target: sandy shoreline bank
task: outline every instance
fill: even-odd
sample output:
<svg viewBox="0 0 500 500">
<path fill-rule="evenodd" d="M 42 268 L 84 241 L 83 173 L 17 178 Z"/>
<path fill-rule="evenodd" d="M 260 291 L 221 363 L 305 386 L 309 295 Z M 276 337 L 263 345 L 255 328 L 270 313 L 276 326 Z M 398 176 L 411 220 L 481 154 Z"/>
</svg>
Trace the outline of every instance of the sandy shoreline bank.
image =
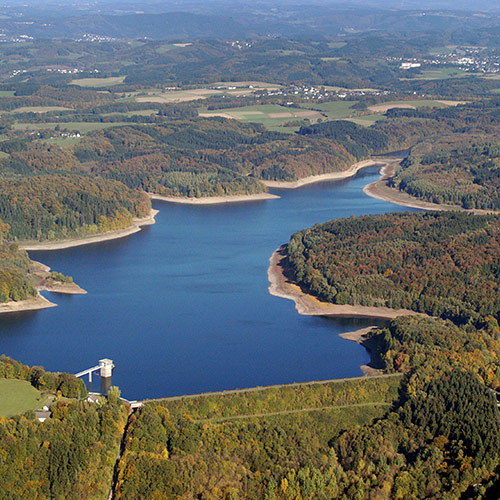
<svg viewBox="0 0 500 500">
<path fill-rule="evenodd" d="M 340 305 L 323 302 L 311 295 L 304 293 L 299 286 L 293 283 L 289 282 L 284 274 L 284 270 L 282 266 L 282 261 L 284 257 L 283 246 L 274 252 L 270 259 L 270 265 L 268 269 L 269 289 L 269 294 L 279 297 L 288 299 L 294 301 L 298 313 L 302 315 L 340 317 L 348 317 L 390 319 L 405 315 L 414 315 L 419 314 L 413 311 L 402 309 L 397 310 L 385 307 L 372 307 L 356 305 Z"/>
<path fill-rule="evenodd" d="M 21 301 L 13 301 L 6 303 L 0 305 L 0 314 L 7 313 L 31 311 L 55 307 L 59 304 L 51 302 L 40 294 L 40 291 L 48 291 L 56 293 L 75 295 L 80 295 L 87 294 L 87 291 L 82 288 L 74 282 L 66 283 L 56 281 L 50 278 L 50 267 L 38 261 L 31 261 L 31 275 L 35 282 L 35 288 L 37 292 L 37 296 Z"/>
<path fill-rule="evenodd" d="M 294 189 L 310 184 L 327 181 L 336 180 L 340 180 L 352 177 L 360 170 L 364 168 L 376 166 L 384 166 L 392 162 L 401 161 L 399 160 L 395 160 L 382 158 L 379 160 L 374 160 L 372 159 L 359 162 L 351 166 L 348 170 L 340 172 L 335 172 L 319 175 L 306 177 L 298 180 L 289 182 L 285 181 L 262 181 L 266 186 L 271 188 Z"/>
<path fill-rule="evenodd" d="M 262 200 L 277 199 L 280 197 L 269 193 L 261 193 L 249 195 L 220 196 L 196 198 L 185 197 L 165 196 L 151 193 L 147 193 L 150 198 L 155 200 L 159 200 L 171 203 L 199 205 L 208 205 L 229 203 L 244 202 L 258 201 Z"/>
<path fill-rule="evenodd" d="M 335 317 L 351 317 L 381 319 L 393 319 L 400 316 L 418 314 L 413 311 L 401 309 L 396 310 L 385 307 L 373 307 L 329 304 L 321 301 L 314 297 L 303 292 L 298 285 L 290 282 L 285 276 L 282 261 L 285 256 L 283 247 L 279 247 L 269 259 L 270 265 L 268 269 L 269 289 L 270 294 L 281 298 L 285 298 L 294 301 L 296 309 L 300 315 Z M 359 343 L 371 354 L 370 342 L 366 337 L 376 326 L 370 326 L 356 331 L 339 334 L 342 338 Z M 383 371 L 372 366 L 362 364 L 361 369 L 365 376 L 380 375 Z"/>
<path fill-rule="evenodd" d="M 62 240 L 43 242 L 37 242 L 19 243 L 19 248 L 29 251 L 44 250 L 58 250 L 110 240 L 122 238 L 140 231 L 142 226 L 151 225 L 155 223 L 155 216 L 160 211 L 152 209 L 149 215 L 143 218 L 138 218 L 134 219 L 131 225 L 127 228 L 112 231 L 101 234 L 77 238 L 73 238 Z"/>
<path fill-rule="evenodd" d="M 365 186 L 364 185 L 363 192 L 369 196 L 378 199 L 396 204 L 402 206 L 426 210 L 435 210 L 439 211 L 448 210 L 460 210 L 461 208 L 448 205 L 440 205 L 419 200 L 388 186 L 387 181 L 395 174 L 396 164 L 394 163 L 386 165 L 380 171 L 381 176 L 380 179 Z"/>
<path fill-rule="evenodd" d="M 395 172 L 396 162 L 383 166 L 380 172 L 381 176 L 380 179 L 367 185 L 363 189 L 364 193 L 371 197 L 396 204 L 402 206 L 424 210 L 437 211 L 463 211 L 472 213 L 477 215 L 484 214 L 498 214 L 499 211 L 478 209 L 465 209 L 459 205 L 437 204 L 420 200 L 387 185 L 388 180 L 393 176 Z"/>
<path fill-rule="evenodd" d="M 361 368 L 362 371 L 365 376 L 378 376 L 385 373 L 383 369 L 374 367 L 376 360 L 375 360 L 372 352 L 374 347 L 373 343 L 368 336 L 373 330 L 377 328 L 376 326 L 372 326 L 364 328 L 351 332 L 346 332 L 338 335 L 343 339 L 355 342 L 363 346 L 367 350 L 370 355 L 371 361 L 372 366 L 368 365 L 362 365 Z"/>
<path fill-rule="evenodd" d="M 74 294 L 87 294 L 87 291 L 82 288 L 74 282 L 62 282 L 51 279 L 51 268 L 43 263 L 36 261 L 31 261 L 30 272 L 36 283 L 36 289 L 39 291 L 48 291 L 56 293 L 76 295 Z"/>
<path fill-rule="evenodd" d="M 56 304 L 51 302 L 39 294 L 38 296 L 25 300 L 14 302 L 9 302 L 4 304 L 0 304 L 0 314 L 20 312 L 31 311 L 49 308 L 58 306 Z"/>
</svg>

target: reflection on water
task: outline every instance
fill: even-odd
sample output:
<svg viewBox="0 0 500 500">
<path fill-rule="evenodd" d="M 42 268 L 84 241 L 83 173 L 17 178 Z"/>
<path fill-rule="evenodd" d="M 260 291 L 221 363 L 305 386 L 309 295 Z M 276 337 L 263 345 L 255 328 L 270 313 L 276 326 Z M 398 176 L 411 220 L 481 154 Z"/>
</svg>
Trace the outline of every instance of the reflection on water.
<svg viewBox="0 0 500 500">
<path fill-rule="evenodd" d="M 356 343 L 343 340 L 337 334 L 374 324 L 374 320 L 317 318 L 298 315 L 291 301 L 269 295 L 267 277 L 268 259 L 276 248 L 287 241 L 294 231 L 334 218 L 404 209 L 363 195 L 362 186 L 379 178 L 375 169 L 367 169 L 351 180 L 314 184 L 295 190 L 275 190 L 282 198 L 258 202 L 205 206 L 191 206 L 154 202 L 158 209 L 157 224 L 127 238 L 52 252 L 32 252 L 31 256 L 68 275 L 89 292 L 81 297 L 46 293 L 48 299 L 59 304 L 57 308 L 0 317 L 0 351 L 27 364 L 43 365 L 47 370 L 75 372 L 96 364 L 102 358 L 114 359 L 113 384 L 119 385 L 125 398 L 135 399 L 282 383 L 361 375 L 360 366 L 368 361 L 368 353 Z"/>
</svg>

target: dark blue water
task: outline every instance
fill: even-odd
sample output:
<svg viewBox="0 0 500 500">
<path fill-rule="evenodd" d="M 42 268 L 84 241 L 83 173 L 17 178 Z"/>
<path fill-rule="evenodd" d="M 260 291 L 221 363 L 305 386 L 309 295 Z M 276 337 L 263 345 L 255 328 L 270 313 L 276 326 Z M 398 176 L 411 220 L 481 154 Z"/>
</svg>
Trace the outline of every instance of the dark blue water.
<svg viewBox="0 0 500 500">
<path fill-rule="evenodd" d="M 315 184 L 295 190 L 275 190 L 280 199 L 248 203 L 207 206 L 177 205 L 156 201 L 157 223 L 127 238 L 59 251 L 30 253 L 31 257 L 73 277 L 89 294 L 82 297 L 46 293 L 47 298 L 58 303 L 59 307 L 33 312 L 11 314 L 0 317 L 0 351 L 29 365 L 42 365 L 48 370 L 74 372 L 96 365 L 99 358 L 109 357 L 114 360 L 113 384 L 120 387 L 124 396 L 131 399 L 361 375 L 360 366 L 369 361 L 366 351 L 355 343 L 341 339 L 337 334 L 368 325 L 374 321 L 329 319 L 299 316 L 292 301 L 268 295 L 268 259 L 278 246 L 288 241 L 291 234 L 300 229 L 335 218 L 405 209 L 364 195 L 361 187 L 379 178 L 375 170 L 366 170 L 353 180 Z"/>
</svg>

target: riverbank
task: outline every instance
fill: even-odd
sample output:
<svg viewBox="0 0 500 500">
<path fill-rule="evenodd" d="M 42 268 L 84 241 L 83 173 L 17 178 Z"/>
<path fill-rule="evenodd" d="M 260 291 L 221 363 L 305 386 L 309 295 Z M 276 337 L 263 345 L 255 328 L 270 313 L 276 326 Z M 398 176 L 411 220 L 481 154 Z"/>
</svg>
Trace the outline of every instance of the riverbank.
<svg viewBox="0 0 500 500">
<path fill-rule="evenodd" d="M 33 242 L 19 243 L 19 248 L 29 251 L 44 250 L 58 250 L 96 243 L 125 237 L 140 231 L 142 226 L 155 224 L 155 217 L 159 210 L 151 209 L 150 214 L 143 218 L 135 218 L 129 227 L 91 236 L 85 236 L 77 238 L 71 238 L 62 240 L 42 242 Z"/>
<path fill-rule="evenodd" d="M 400 316 L 420 314 L 413 311 L 404 309 L 393 309 L 385 307 L 373 307 L 357 305 L 341 305 L 324 302 L 311 295 L 304 293 L 298 285 L 289 281 L 285 274 L 286 271 L 283 265 L 283 261 L 285 257 L 284 247 L 281 247 L 274 252 L 270 259 L 270 265 L 268 269 L 269 289 L 269 294 L 279 297 L 293 300 L 299 314 L 313 316 L 373 318 L 378 319 L 393 319 Z"/>
<path fill-rule="evenodd" d="M 295 181 L 262 181 L 266 186 L 271 188 L 294 189 L 310 184 L 327 181 L 347 179 L 357 174 L 361 169 L 370 167 L 379 166 L 384 167 L 400 161 L 399 159 L 388 159 L 382 158 L 375 160 L 367 160 L 361 161 L 351 166 L 348 170 L 344 171 L 306 177 Z"/>
<path fill-rule="evenodd" d="M 165 202 L 182 204 L 199 205 L 208 205 L 229 203 L 233 203 L 257 201 L 273 199 L 278 199 L 279 196 L 268 193 L 262 193 L 246 195 L 237 195 L 205 197 L 197 198 L 191 197 L 187 197 L 165 196 L 156 194 L 148 193 L 148 195 L 151 199 L 165 201 Z"/>
</svg>

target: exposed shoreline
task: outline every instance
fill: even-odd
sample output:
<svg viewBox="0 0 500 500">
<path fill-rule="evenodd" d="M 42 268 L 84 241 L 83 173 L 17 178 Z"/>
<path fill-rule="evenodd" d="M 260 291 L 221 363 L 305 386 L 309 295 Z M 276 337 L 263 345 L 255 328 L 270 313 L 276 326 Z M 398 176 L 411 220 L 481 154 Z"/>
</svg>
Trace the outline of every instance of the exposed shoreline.
<svg viewBox="0 0 500 500">
<path fill-rule="evenodd" d="M 208 205 L 229 203 L 246 202 L 274 199 L 278 199 L 280 196 L 269 193 L 263 193 L 243 195 L 218 196 L 197 198 L 191 197 L 185 197 L 167 196 L 151 193 L 147 193 L 150 198 L 155 200 L 159 200 L 171 203 L 198 205 Z"/>
<path fill-rule="evenodd" d="M 76 295 L 75 294 L 83 295 L 81 294 L 87 294 L 87 291 L 82 288 L 74 282 L 62 282 L 51 279 L 50 274 L 51 268 L 43 263 L 36 261 L 31 261 L 31 268 L 30 272 L 36 282 L 36 287 L 37 291 L 48 291 L 56 293 Z"/>
<path fill-rule="evenodd" d="M 347 179 L 356 175 L 358 171 L 364 168 L 376 166 L 380 166 L 383 168 L 393 163 L 401 161 L 398 159 L 379 158 L 381 159 L 374 159 L 364 160 L 354 164 L 348 170 L 306 177 L 295 181 L 267 181 L 261 180 L 266 186 L 271 188 L 294 189 L 310 184 L 327 181 Z"/>
<path fill-rule="evenodd" d="M 437 204 L 416 199 L 407 194 L 388 186 L 387 181 L 395 174 L 395 165 L 393 164 L 383 166 L 380 172 L 381 176 L 378 180 L 364 186 L 363 191 L 366 194 L 371 197 L 396 204 L 402 206 L 419 209 L 428 210 L 443 211 L 460 210 L 462 207 L 441 204 Z"/>
<path fill-rule="evenodd" d="M 268 269 L 269 291 L 271 295 L 294 301 L 297 312 L 302 315 L 332 317 L 350 317 L 380 319 L 393 319 L 400 316 L 416 315 L 420 314 L 413 311 L 402 309 L 397 310 L 384 307 L 374 307 L 330 304 L 322 301 L 311 295 L 304 293 L 299 286 L 289 281 L 286 276 L 282 261 L 285 257 L 284 245 L 274 252 L 269 260 L 270 264 Z M 359 330 L 339 334 L 341 338 L 359 343 L 371 354 L 370 342 L 366 337 L 368 333 L 376 327 L 371 326 Z M 361 369 L 365 376 L 380 375 L 383 371 L 373 366 L 362 364 Z M 371 363 L 375 362 L 371 357 Z"/>
<path fill-rule="evenodd" d="M 33 297 L 25 300 L 15 302 L 13 301 L 4 304 L 0 304 L 0 314 L 31 311 L 39 310 L 58 306 L 54 303 L 53 303 L 46 299 L 38 293 L 37 297 Z"/>
<path fill-rule="evenodd" d="M 395 162 L 384 165 L 380 171 L 381 176 L 380 179 L 364 186 L 363 191 L 368 196 L 402 206 L 424 210 L 437 211 L 462 211 L 472 213 L 477 215 L 482 214 L 496 214 L 500 212 L 494 210 L 472 209 L 465 209 L 458 205 L 438 204 L 418 199 L 406 193 L 400 191 L 387 185 L 388 180 L 395 174 Z"/>
<path fill-rule="evenodd" d="M 356 305 L 340 305 L 323 302 L 311 295 L 304 293 L 299 286 L 291 282 L 286 278 L 282 264 L 284 257 L 284 247 L 282 246 L 272 254 L 268 270 L 269 288 L 269 293 L 275 296 L 288 299 L 294 301 L 297 310 L 299 314 L 313 316 L 344 317 L 370 318 L 381 319 L 393 319 L 400 316 L 416 315 L 420 314 L 413 311 L 404 309 L 393 309 L 386 307 L 376 307 Z"/>
<path fill-rule="evenodd" d="M 155 217 L 159 210 L 151 209 L 150 214 L 143 218 L 135 218 L 129 227 L 91 236 L 85 236 L 78 238 L 71 238 L 63 240 L 40 242 L 35 242 L 19 243 L 19 248 L 27 251 L 46 250 L 57 250 L 101 242 L 125 237 L 140 231 L 142 226 L 155 224 Z"/>
<path fill-rule="evenodd" d="M 49 278 L 50 274 L 50 267 L 38 261 L 31 261 L 31 274 L 36 283 L 35 287 L 37 295 L 28 299 L 20 301 L 11 301 L 7 303 L 0 304 L 0 315 L 7 313 L 31 311 L 49 308 L 59 305 L 41 296 L 40 291 L 49 291 L 55 293 L 74 295 L 80 295 L 87 294 L 87 291 L 82 288 L 74 282 L 66 283 L 53 280 Z"/>
</svg>

